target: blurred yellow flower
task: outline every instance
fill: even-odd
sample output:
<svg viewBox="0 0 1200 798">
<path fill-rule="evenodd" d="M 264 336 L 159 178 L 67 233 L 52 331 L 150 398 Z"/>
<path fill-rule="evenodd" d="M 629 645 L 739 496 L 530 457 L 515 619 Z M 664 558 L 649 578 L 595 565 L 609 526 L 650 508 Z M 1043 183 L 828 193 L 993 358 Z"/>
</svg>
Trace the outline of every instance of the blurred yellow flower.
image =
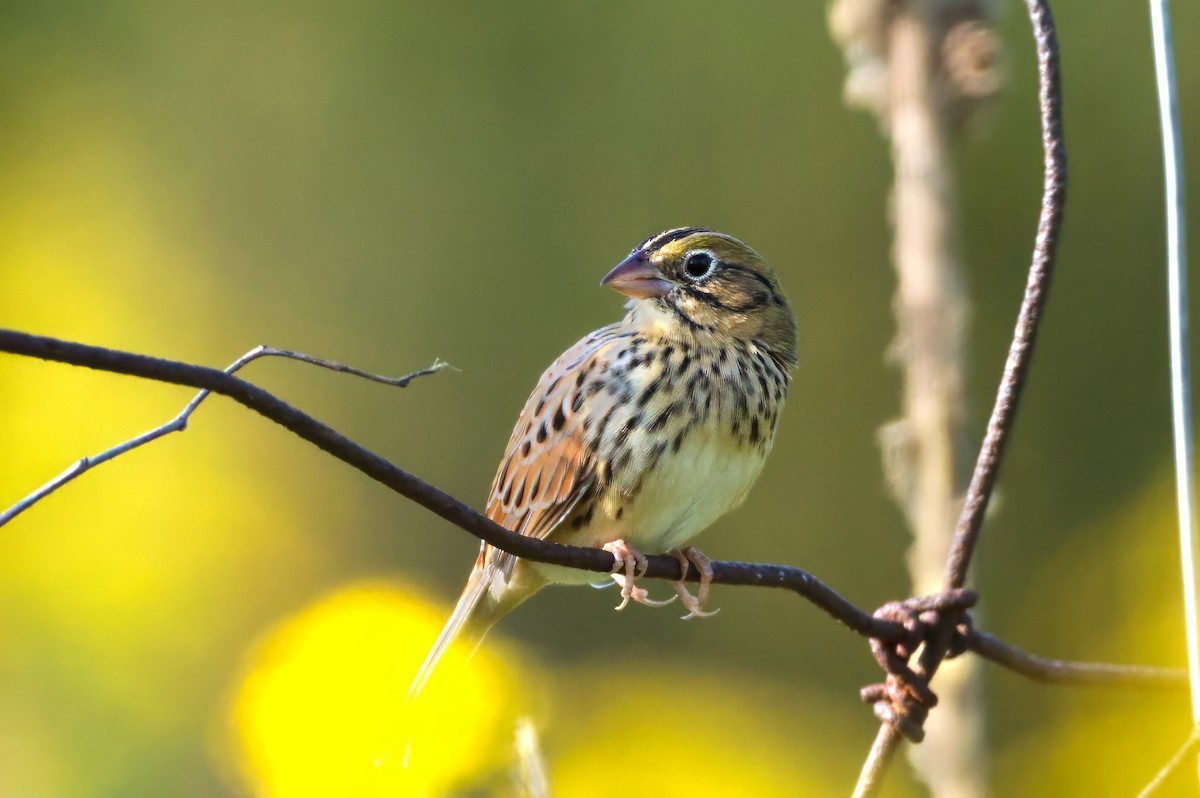
<svg viewBox="0 0 1200 798">
<path fill-rule="evenodd" d="M 285 621 L 249 654 L 245 675 L 236 691 L 231 718 L 240 770 L 257 794 L 279 798 L 340 795 L 369 796 L 436 796 L 480 777 L 512 760 L 511 743 L 520 695 L 514 669 L 484 648 L 471 658 L 469 644 L 452 647 L 417 702 L 405 703 L 408 684 L 441 626 L 446 611 L 399 587 L 376 582 L 345 587 Z"/>
<path fill-rule="evenodd" d="M 700 675 L 690 667 L 665 667 L 661 664 L 633 663 L 621 667 L 619 678 L 607 671 L 575 673 L 576 684 L 607 685 L 611 691 L 606 698 L 583 705 L 562 720 L 554 735 L 560 740 L 549 766 L 556 798 L 599 795 L 607 786 L 620 793 L 661 798 L 707 796 L 752 796 L 756 798 L 843 795 L 848 787 L 836 765 L 846 754 L 837 747 L 853 737 L 849 731 L 856 707 L 847 701 L 834 704 L 822 697 L 748 682 L 744 674 Z"/>
</svg>

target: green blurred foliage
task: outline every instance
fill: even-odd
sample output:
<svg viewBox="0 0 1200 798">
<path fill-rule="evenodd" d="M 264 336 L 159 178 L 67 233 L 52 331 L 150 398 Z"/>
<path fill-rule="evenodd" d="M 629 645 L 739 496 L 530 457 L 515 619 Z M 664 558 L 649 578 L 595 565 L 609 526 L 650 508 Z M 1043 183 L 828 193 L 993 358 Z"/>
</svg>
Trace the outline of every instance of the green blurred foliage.
<svg viewBox="0 0 1200 798">
<path fill-rule="evenodd" d="M 799 312 L 803 360 L 772 460 L 748 504 L 701 539 L 711 556 L 801 564 L 865 607 L 906 593 L 904 525 L 883 488 L 874 431 L 897 411 L 897 377 L 882 361 L 891 335 L 886 150 L 871 118 L 842 105 L 842 59 L 828 38 L 821 4 L 512 4 L 41 2 L 11 0 L 0 8 L 0 316 L 5 326 L 216 365 L 264 341 L 399 374 L 444 357 L 459 368 L 397 391 L 289 363 L 255 363 L 248 376 L 464 500 L 481 500 L 516 412 L 544 365 L 580 335 L 619 316 L 620 299 L 595 283 L 638 240 L 669 225 L 704 224 L 745 238 L 775 265 Z M 217 399 L 199 411 L 189 430 L 101 468 L 5 528 L 0 543 L 0 794 L 30 796 L 208 795 L 232 789 L 212 752 L 230 691 L 259 635 L 350 579 L 388 578 L 452 599 L 474 556 L 475 541 L 246 412 Z M 1072 194 L 1059 267 L 1029 390 L 977 568 L 986 628 L 1050 656 L 1177 664 L 1183 660 L 1171 515 L 1160 175 L 1147 21 L 1143 5 L 1055 2 L 1062 39 Z M 681 624 L 668 612 L 611 613 L 612 595 L 566 589 L 531 602 L 498 630 L 557 678 L 551 697 L 655 688 L 680 715 L 651 731 L 676 753 L 736 744 L 770 753 L 744 759 L 754 769 L 796 747 L 796 762 L 821 761 L 820 785 L 851 783 L 876 725 L 855 694 L 876 673 L 864 644 L 808 606 L 777 592 L 722 588 L 717 619 Z M 1032 48 L 1021 8 L 1002 9 L 1010 83 L 988 122 L 958 147 L 963 243 L 974 310 L 970 365 L 973 429 L 982 429 L 1016 310 L 1032 240 L 1040 178 Z M 989 670 L 990 777 L 998 794 L 1130 794 L 1185 735 L 1186 700 L 1039 687 Z M 181 389 L 0 356 L 0 504 L 7 505 L 75 460 L 167 419 L 189 396 Z M 578 711 L 595 726 L 591 759 L 567 743 L 594 734 L 553 714 L 542 730 L 557 783 L 579 795 L 631 746 L 598 697 Z M 1179 47 L 1185 145 L 1199 146 L 1200 55 Z M 1181 44 L 1200 27 L 1200 12 L 1184 3 L 1174 9 Z M 688 715 L 711 701 L 724 722 L 689 724 Z M 891 792 L 909 790 L 902 765 Z"/>
</svg>

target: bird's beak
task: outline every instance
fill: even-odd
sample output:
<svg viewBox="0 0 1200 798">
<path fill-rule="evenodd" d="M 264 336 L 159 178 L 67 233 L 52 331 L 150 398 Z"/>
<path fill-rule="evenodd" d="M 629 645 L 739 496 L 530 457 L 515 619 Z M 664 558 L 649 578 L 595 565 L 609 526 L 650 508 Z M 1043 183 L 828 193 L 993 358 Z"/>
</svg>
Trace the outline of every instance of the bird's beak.
<svg viewBox="0 0 1200 798">
<path fill-rule="evenodd" d="M 601 281 L 601 285 L 608 285 L 620 293 L 634 299 L 647 299 L 665 296 L 673 287 L 671 283 L 665 279 L 660 270 L 650 262 L 644 252 L 636 251 L 609 272 Z"/>
</svg>

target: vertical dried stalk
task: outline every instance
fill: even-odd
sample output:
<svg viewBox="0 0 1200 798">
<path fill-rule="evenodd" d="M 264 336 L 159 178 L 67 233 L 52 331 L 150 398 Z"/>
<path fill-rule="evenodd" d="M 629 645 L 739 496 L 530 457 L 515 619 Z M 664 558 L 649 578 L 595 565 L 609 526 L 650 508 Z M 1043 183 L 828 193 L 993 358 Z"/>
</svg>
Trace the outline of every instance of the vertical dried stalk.
<svg viewBox="0 0 1200 798">
<path fill-rule="evenodd" d="M 963 503 L 963 507 L 947 558 L 943 587 L 950 589 L 963 587 L 1015 419 L 1031 360 L 1053 270 L 1065 207 L 1067 172 L 1067 157 L 1062 121 L 1062 101 L 1059 48 L 1054 19 L 1047 0 L 1025 0 L 1037 48 L 1039 97 L 1044 166 L 1042 199 L 1034 248 L 1025 290 L 994 405 Z M 876 794 L 900 736 L 898 727 L 884 722 L 861 772 L 854 795 L 861 798 Z M 950 618 L 936 624 L 920 651 L 913 671 L 918 678 L 932 679 L 949 650 Z M 910 710 L 913 704 L 906 701 L 903 710 Z"/>
<path fill-rule="evenodd" d="M 876 111 L 890 140 L 895 177 L 892 198 L 894 234 L 893 257 L 899 283 L 893 305 L 899 331 L 891 355 L 904 374 L 903 415 L 879 432 L 891 491 L 905 513 L 915 540 L 907 561 L 917 596 L 939 591 L 969 466 L 964 427 L 964 371 L 965 326 L 968 310 L 956 243 L 954 181 L 947 141 L 953 126 L 969 108 L 963 101 L 978 101 L 980 85 L 990 94 L 997 87 L 990 71 L 995 46 L 977 19 L 982 9 L 962 3 L 915 0 L 897 4 L 862 0 L 838 0 L 831 22 L 853 68 L 847 86 L 850 99 Z M 928 718 L 924 745 L 910 749 L 914 765 L 936 797 L 963 798 L 985 794 L 986 774 L 981 701 L 975 662 L 963 660 L 944 670 L 939 686 L 939 710 Z"/>
<path fill-rule="evenodd" d="M 514 773 L 514 788 L 519 798 L 550 798 L 551 794 L 544 760 L 536 728 L 530 718 L 520 718 L 516 724 L 515 746 L 517 757 L 517 766 Z"/>
<path fill-rule="evenodd" d="M 890 474 L 895 493 L 907 515 L 915 541 L 907 558 L 915 595 L 937 592 L 957 515 L 966 471 L 963 378 L 964 325 L 968 311 L 954 233 L 955 210 L 952 168 L 947 149 L 945 124 L 937 96 L 937 63 L 932 21 L 917 14 L 931 12 L 927 5 L 900 13 L 890 26 L 890 127 L 895 180 L 893 191 L 894 237 L 893 258 L 899 281 L 894 306 L 898 327 L 895 355 L 904 375 L 903 417 L 881 431 L 887 462 L 904 470 Z M 967 658 L 944 669 L 939 685 L 940 710 L 927 719 L 925 744 L 908 748 L 912 763 L 935 797 L 967 798 L 986 794 L 986 751 L 977 660 Z M 900 436 L 907 456 L 887 455 Z"/>
</svg>

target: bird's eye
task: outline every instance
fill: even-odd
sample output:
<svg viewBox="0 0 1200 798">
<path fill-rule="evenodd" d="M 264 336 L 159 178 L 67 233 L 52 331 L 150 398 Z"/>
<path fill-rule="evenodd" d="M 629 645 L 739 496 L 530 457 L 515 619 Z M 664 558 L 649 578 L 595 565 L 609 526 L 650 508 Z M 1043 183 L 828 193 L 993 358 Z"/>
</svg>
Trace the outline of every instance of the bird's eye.
<svg viewBox="0 0 1200 798">
<path fill-rule="evenodd" d="M 684 264 L 684 272 L 686 277 L 691 280 L 698 281 L 711 274 L 715 266 L 715 261 L 712 255 L 706 252 L 697 252 L 688 256 Z"/>
</svg>

